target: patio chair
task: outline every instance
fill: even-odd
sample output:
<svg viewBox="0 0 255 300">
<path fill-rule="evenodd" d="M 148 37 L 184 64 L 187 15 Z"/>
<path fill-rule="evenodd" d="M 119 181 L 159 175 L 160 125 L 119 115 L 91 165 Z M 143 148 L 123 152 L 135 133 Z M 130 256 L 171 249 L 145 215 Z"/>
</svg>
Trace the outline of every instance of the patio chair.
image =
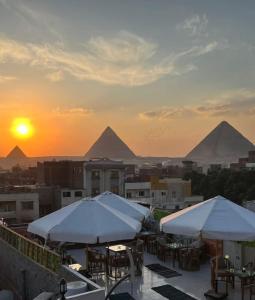
<svg viewBox="0 0 255 300">
<path fill-rule="evenodd" d="M 103 273 L 104 274 L 106 270 L 106 257 L 104 254 L 100 253 L 97 252 L 92 249 L 88 249 L 88 269 L 92 276 L 95 274 L 99 274 Z"/>
<path fill-rule="evenodd" d="M 255 283 L 251 284 L 250 284 L 248 288 L 249 288 L 250 294 L 250 298 L 248 299 L 252 300 L 253 296 L 255 296 Z"/>
<path fill-rule="evenodd" d="M 155 236 L 152 236 L 148 238 L 147 243 L 147 252 L 150 254 L 155 254 L 153 255 L 157 254 L 157 241 Z"/>
<path fill-rule="evenodd" d="M 115 278 L 115 280 L 118 278 L 122 277 L 122 273 L 126 274 L 128 269 L 130 265 L 130 263 L 128 255 L 125 253 L 126 254 L 110 255 L 109 260 L 109 272 L 110 276 Z"/>
<path fill-rule="evenodd" d="M 218 282 L 221 281 L 225 282 L 226 286 L 226 294 L 228 294 L 228 284 L 230 283 L 232 286 L 233 289 L 235 285 L 235 275 L 229 272 L 229 268 L 233 266 L 232 265 L 231 262 L 226 260 L 224 257 L 220 256 L 219 256 L 211 259 L 211 280 L 212 286 L 215 290 L 217 293 L 218 289 Z M 216 260 L 218 260 L 218 269 L 216 269 Z"/>
<path fill-rule="evenodd" d="M 180 258 L 179 259 L 179 267 L 184 270 L 189 271 L 198 271 L 200 268 L 200 249 L 192 248 L 182 248 L 184 249 L 180 249 L 179 254 Z"/>
</svg>

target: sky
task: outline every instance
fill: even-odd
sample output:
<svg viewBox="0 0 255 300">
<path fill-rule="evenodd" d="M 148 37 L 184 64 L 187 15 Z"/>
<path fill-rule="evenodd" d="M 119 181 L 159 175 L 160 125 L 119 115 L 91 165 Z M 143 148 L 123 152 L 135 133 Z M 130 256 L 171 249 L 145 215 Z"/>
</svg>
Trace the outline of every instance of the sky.
<svg viewBox="0 0 255 300">
<path fill-rule="evenodd" d="M 0 156 L 5 156 L 15 145 L 19 145 L 28 156 L 63 155 L 83 155 L 106 127 L 110 125 L 137 155 L 152 156 L 184 156 L 221 121 L 226 120 L 254 143 L 255 113 L 255 2 L 251 0 L 242 1 L 230 0 L 124 0 L 92 0 L 0 0 L 0 133 L 1 137 Z M 16 118 L 27 118 L 33 126 L 34 131 L 30 138 L 21 139 L 11 131 L 12 125 Z"/>
</svg>

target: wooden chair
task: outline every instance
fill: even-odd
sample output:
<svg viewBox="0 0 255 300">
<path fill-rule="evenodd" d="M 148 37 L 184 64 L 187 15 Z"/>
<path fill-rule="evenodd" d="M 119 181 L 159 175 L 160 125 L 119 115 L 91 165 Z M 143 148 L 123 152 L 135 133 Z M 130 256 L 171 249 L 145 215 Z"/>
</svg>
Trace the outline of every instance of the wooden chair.
<svg viewBox="0 0 255 300">
<path fill-rule="evenodd" d="M 115 278 L 115 280 L 120 277 L 122 277 L 122 273 L 128 273 L 126 272 L 130 265 L 130 263 L 128 255 L 125 252 L 124 254 L 110 255 L 109 260 L 109 270 L 110 276 Z"/>
<path fill-rule="evenodd" d="M 211 283 L 216 292 L 218 292 L 218 282 L 222 281 L 225 282 L 226 290 L 226 294 L 228 294 L 228 284 L 230 283 L 234 289 L 235 284 L 235 278 L 234 274 L 230 273 L 229 270 L 232 266 L 231 262 L 226 260 L 224 257 L 220 256 L 219 257 L 215 257 L 211 259 Z M 216 264 L 217 266 L 216 260 L 218 260 L 218 269 L 216 269 Z"/>
<path fill-rule="evenodd" d="M 95 274 L 105 273 L 106 269 L 106 256 L 91 249 L 88 249 L 88 269 L 92 276 Z"/>
</svg>

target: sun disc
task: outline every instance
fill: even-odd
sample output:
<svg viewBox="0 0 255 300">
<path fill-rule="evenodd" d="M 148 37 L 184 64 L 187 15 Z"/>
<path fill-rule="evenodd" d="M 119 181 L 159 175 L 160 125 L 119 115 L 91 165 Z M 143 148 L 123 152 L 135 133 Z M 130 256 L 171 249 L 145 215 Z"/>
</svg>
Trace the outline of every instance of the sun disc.
<svg viewBox="0 0 255 300">
<path fill-rule="evenodd" d="M 31 137 L 33 134 L 34 130 L 30 120 L 26 118 L 16 118 L 13 122 L 11 130 L 14 136 L 18 138 L 22 138 L 25 139 Z"/>
</svg>

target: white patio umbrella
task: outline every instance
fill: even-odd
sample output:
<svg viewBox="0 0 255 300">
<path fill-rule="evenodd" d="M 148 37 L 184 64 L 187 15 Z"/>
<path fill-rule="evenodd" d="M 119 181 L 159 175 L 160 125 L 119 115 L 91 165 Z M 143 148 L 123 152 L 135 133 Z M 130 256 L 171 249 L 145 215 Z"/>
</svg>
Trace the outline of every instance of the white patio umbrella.
<svg viewBox="0 0 255 300">
<path fill-rule="evenodd" d="M 83 199 L 76 202 L 37 220 L 29 224 L 28 229 L 29 232 L 33 233 L 54 241 L 71 242 L 91 244 L 108 242 L 113 241 L 129 239 L 133 239 L 137 233 L 141 230 L 141 223 L 130 217 L 97 201 L 90 199 Z"/>
<path fill-rule="evenodd" d="M 251 241 L 255 240 L 255 213 L 232 202 L 221 196 L 218 196 L 182 210 L 165 217 L 161 219 L 160 224 L 161 230 L 166 233 L 178 234 L 208 239 L 238 241 Z"/>
<path fill-rule="evenodd" d="M 126 215 L 135 219 L 141 222 L 142 221 L 150 215 L 150 210 L 147 208 L 135 203 L 133 203 L 129 200 L 113 193 L 107 191 L 93 198 L 95 200 L 106 205 L 111 208 L 115 209 Z"/>
</svg>

